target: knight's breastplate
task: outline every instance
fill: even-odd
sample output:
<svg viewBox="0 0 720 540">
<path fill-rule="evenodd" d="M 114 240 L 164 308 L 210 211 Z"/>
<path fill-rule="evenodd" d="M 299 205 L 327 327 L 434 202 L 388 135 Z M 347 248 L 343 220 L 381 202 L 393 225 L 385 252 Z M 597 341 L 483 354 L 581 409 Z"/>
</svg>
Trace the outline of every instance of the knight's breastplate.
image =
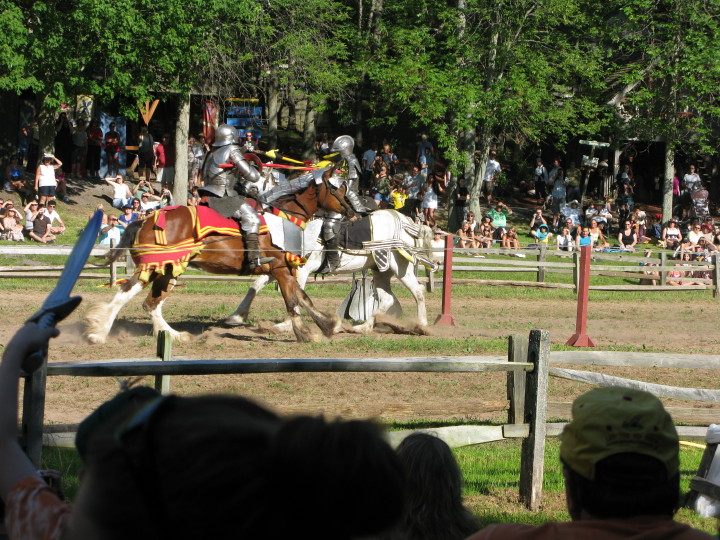
<svg viewBox="0 0 720 540">
<path fill-rule="evenodd" d="M 204 181 L 207 186 L 216 186 L 229 195 L 236 195 L 235 189 L 238 179 L 237 174 L 229 158 L 231 150 L 230 145 L 216 149 L 207 159 L 204 172 Z"/>
</svg>

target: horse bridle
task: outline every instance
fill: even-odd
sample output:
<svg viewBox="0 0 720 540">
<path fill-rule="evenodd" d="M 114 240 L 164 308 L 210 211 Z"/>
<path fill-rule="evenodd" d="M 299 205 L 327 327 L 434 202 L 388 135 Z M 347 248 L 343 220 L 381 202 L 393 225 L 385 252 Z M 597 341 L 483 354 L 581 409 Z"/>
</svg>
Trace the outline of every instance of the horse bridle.
<svg viewBox="0 0 720 540">
<path fill-rule="evenodd" d="M 341 197 L 337 192 L 339 188 L 335 188 L 323 175 L 322 179 L 327 191 L 323 201 L 323 206 L 327 207 L 326 206 L 327 199 L 330 194 L 338 201 L 345 211 L 346 215 L 350 216 L 354 215 L 355 212 L 345 200 L 344 196 Z M 346 184 L 346 190 L 350 188 Z"/>
<path fill-rule="evenodd" d="M 327 207 L 327 201 L 330 196 L 334 197 L 343 208 L 348 216 L 354 215 L 354 211 L 344 199 L 345 198 L 337 193 L 338 188 L 335 188 L 323 175 L 322 181 L 326 188 L 326 193 L 322 201 L 319 201 L 321 207 Z M 310 216 L 311 214 L 308 210 L 296 196 L 295 203 L 299 205 L 306 215 Z M 276 206 L 277 209 L 282 211 L 287 214 L 299 215 L 300 212 L 289 210 L 280 206 Z"/>
</svg>

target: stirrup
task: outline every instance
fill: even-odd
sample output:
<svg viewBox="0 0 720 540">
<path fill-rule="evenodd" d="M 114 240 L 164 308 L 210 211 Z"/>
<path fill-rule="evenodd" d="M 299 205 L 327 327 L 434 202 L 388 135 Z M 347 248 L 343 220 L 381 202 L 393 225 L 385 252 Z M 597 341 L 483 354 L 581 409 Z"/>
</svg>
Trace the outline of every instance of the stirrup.
<svg viewBox="0 0 720 540">
<path fill-rule="evenodd" d="M 275 260 L 273 257 L 248 257 L 248 265 L 251 270 L 259 267 L 265 264 L 267 264 Z"/>
</svg>

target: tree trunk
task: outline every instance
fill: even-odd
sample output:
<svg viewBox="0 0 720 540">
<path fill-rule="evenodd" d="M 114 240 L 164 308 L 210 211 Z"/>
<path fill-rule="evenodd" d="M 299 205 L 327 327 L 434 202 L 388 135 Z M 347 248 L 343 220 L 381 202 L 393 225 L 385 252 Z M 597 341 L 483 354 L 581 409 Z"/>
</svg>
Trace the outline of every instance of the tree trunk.
<svg viewBox="0 0 720 540">
<path fill-rule="evenodd" d="M 280 107 L 280 97 L 278 83 L 277 79 L 274 73 L 271 74 L 267 90 L 267 117 L 268 121 L 267 128 L 267 150 L 277 148 L 278 142 L 278 119 Z"/>
<path fill-rule="evenodd" d="M 315 158 L 316 123 L 317 113 L 308 101 L 304 122 L 303 137 L 303 149 L 302 156 L 304 160 L 310 160 Z"/>
<path fill-rule="evenodd" d="M 176 150 L 175 171 L 175 176 L 172 194 L 175 204 L 186 204 L 187 200 L 188 186 L 188 136 L 190 120 L 190 98 L 189 94 L 179 94 L 178 98 L 177 119 L 175 133 L 175 146 Z"/>
<path fill-rule="evenodd" d="M 667 222 L 672 216 L 673 189 L 674 167 L 674 153 L 671 145 L 666 139 L 665 144 L 665 161 L 663 185 L 662 191 L 663 195 L 662 204 L 662 216 L 663 224 Z"/>
<path fill-rule="evenodd" d="M 47 102 L 45 95 L 38 95 L 37 100 L 39 135 L 39 146 L 38 157 L 40 162 L 44 153 L 54 153 L 55 127 L 55 114 L 57 111 L 57 106 L 50 106 Z M 37 167 L 38 163 L 32 164 L 33 171 Z"/>
</svg>

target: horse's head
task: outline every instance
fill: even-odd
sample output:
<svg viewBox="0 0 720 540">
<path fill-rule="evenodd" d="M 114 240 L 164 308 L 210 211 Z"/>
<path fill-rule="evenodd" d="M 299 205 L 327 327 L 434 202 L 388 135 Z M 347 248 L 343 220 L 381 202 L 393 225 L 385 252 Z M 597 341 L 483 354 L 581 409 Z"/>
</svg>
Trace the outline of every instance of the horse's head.
<svg viewBox="0 0 720 540">
<path fill-rule="evenodd" d="M 349 218 L 354 217 L 355 213 L 345 196 L 348 189 L 347 185 L 343 184 L 338 188 L 339 183 L 332 177 L 335 173 L 331 166 L 322 173 L 322 182 L 318 186 L 318 204 L 320 208 L 343 215 Z"/>
</svg>

